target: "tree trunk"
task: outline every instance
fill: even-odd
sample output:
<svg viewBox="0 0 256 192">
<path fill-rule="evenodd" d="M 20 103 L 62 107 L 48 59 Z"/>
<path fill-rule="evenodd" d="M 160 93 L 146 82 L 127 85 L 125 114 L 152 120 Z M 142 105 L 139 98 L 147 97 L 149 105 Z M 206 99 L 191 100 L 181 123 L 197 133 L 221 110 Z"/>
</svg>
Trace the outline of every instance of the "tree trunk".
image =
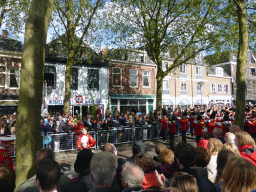
<svg viewBox="0 0 256 192">
<path fill-rule="evenodd" d="M 235 3 L 237 3 L 239 28 L 239 44 L 237 60 L 237 64 L 236 79 L 237 84 L 236 103 L 236 107 L 235 124 L 236 124 L 241 127 L 242 131 L 244 126 L 245 110 L 245 67 L 247 62 L 248 34 L 247 21 L 247 16 L 245 2 L 244 0 L 236 0 Z"/>
<path fill-rule="evenodd" d="M 64 108 L 64 113 L 70 114 L 70 106 L 71 92 L 71 88 L 70 81 L 72 77 L 71 77 L 73 62 L 73 58 L 71 57 L 69 57 L 66 65 L 65 80 L 65 91 Z"/>
<path fill-rule="evenodd" d="M 22 61 L 22 65 L 20 87 L 19 99 L 17 115 L 17 125 L 16 142 L 17 146 L 16 163 L 16 188 L 22 183 L 35 174 L 35 166 L 36 153 L 40 148 L 41 144 L 40 127 L 40 122 L 42 99 L 42 97 L 45 56 L 45 49 L 47 32 L 52 11 L 54 0 L 33 0 L 30 8 L 26 25 L 25 37 Z"/>
<path fill-rule="evenodd" d="M 160 112 L 161 114 L 162 112 L 162 88 L 163 80 L 164 78 L 161 72 L 162 70 L 163 69 L 159 69 L 159 64 L 158 67 L 156 79 L 157 83 L 156 100 L 156 110 Z M 161 67 L 163 66 L 161 65 L 160 65 Z"/>
</svg>

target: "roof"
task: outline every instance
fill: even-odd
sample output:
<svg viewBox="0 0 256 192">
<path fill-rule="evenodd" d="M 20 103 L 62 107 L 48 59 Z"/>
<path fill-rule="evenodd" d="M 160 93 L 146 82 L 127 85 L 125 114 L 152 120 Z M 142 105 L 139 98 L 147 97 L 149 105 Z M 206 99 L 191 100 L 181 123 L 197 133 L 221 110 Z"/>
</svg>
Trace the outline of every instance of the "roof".
<svg viewBox="0 0 256 192">
<path fill-rule="evenodd" d="M 210 75 L 214 75 L 212 76 L 216 75 L 215 70 L 216 67 L 208 67 L 207 70 L 207 74 Z M 223 76 L 216 76 L 219 77 L 229 77 L 231 76 L 227 74 L 225 70 L 226 69 L 224 69 L 221 67 L 218 67 L 223 69 Z"/>
<path fill-rule="evenodd" d="M 5 38 L 7 37 L 0 36 L 0 50 L 9 51 L 15 51 L 22 52 L 22 50 L 23 46 L 21 42 L 10 38 Z"/>
</svg>

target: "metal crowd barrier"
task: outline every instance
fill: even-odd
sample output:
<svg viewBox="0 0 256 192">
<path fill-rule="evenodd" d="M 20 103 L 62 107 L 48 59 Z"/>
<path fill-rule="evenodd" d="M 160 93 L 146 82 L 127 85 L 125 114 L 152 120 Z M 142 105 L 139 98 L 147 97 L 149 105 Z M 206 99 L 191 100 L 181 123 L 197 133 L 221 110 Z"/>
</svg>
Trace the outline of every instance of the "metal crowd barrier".
<svg viewBox="0 0 256 192">
<path fill-rule="evenodd" d="M 145 141 L 148 140 L 159 139 L 160 137 L 161 126 L 155 126 L 147 125 L 149 126 L 135 127 L 124 127 L 112 128 L 109 130 L 98 130 L 97 132 L 93 131 L 88 132 L 95 140 L 98 144 L 93 148 L 99 148 L 106 143 L 120 144 L 127 143 L 131 143 L 135 140 L 141 140 Z M 58 153 L 59 152 L 70 151 L 77 150 L 77 137 L 75 133 L 49 133 L 46 135 L 41 135 L 42 139 L 41 140 L 41 148 L 49 148 L 53 150 Z M 16 146 L 13 142 L 12 145 L 7 147 L 9 147 L 8 150 L 12 158 L 16 156 Z"/>
</svg>

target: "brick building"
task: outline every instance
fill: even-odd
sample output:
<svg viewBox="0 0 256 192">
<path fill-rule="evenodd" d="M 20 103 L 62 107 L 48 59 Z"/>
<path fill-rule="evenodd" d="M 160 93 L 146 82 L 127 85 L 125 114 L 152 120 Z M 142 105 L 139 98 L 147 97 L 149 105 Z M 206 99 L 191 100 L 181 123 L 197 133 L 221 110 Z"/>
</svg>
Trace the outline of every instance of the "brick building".
<svg viewBox="0 0 256 192">
<path fill-rule="evenodd" d="M 155 79 L 156 75 L 156 65 L 150 60 L 145 51 L 136 51 L 138 52 L 126 53 L 120 54 L 120 56 L 110 61 L 109 76 L 109 103 L 112 112 L 116 108 L 121 112 L 125 112 L 129 110 L 136 112 L 140 109 L 143 112 L 148 113 L 154 110 L 155 106 L 156 98 L 156 83 Z"/>
</svg>

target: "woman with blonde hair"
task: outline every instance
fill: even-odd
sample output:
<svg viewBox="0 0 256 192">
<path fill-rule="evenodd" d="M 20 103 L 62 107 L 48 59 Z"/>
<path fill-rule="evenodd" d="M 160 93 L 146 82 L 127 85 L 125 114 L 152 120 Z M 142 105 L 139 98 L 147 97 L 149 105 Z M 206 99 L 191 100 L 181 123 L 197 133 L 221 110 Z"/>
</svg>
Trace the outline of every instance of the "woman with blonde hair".
<svg viewBox="0 0 256 192">
<path fill-rule="evenodd" d="M 173 177 L 171 184 L 171 188 L 172 187 L 179 189 L 180 192 L 197 192 L 199 191 L 198 187 L 197 182 L 194 176 L 187 174 L 189 173 L 181 172 L 176 172 Z"/>
<path fill-rule="evenodd" d="M 236 147 L 236 146 L 231 143 L 225 143 L 222 148 L 222 151 L 224 149 L 229 150 L 233 152 L 237 155 L 240 156 L 240 153 Z"/>
<path fill-rule="evenodd" d="M 223 170 L 223 176 L 224 186 L 222 187 L 222 191 L 225 192 L 251 192 L 256 189 L 256 167 L 248 160 L 244 158 L 235 156 L 228 159 L 227 164 Z"/>
<path fill-rule="evenodd" d="M 245 132 L 239 132 L 235 134 L 235 143 L 238 148 L 239 151 L 241 156 L 242 157 L 249 160 L 250 161 L 256 166 L 256 155 L 255 142 L 251 135 Z"/>
<path fill-rule="evenodd" d="M 217 174 L 217 157 L 219 152 L 222 148 L 223 146 L 222 142 L 218 139 L 214 138 L 210 138 L 208 143 L 208 147 L 207 148 L 208 152 L 211 156 L 209 164 L 207 165 L 208 173 L 208 179 L 212 182 L 214 182 Z"/>
</svg>

